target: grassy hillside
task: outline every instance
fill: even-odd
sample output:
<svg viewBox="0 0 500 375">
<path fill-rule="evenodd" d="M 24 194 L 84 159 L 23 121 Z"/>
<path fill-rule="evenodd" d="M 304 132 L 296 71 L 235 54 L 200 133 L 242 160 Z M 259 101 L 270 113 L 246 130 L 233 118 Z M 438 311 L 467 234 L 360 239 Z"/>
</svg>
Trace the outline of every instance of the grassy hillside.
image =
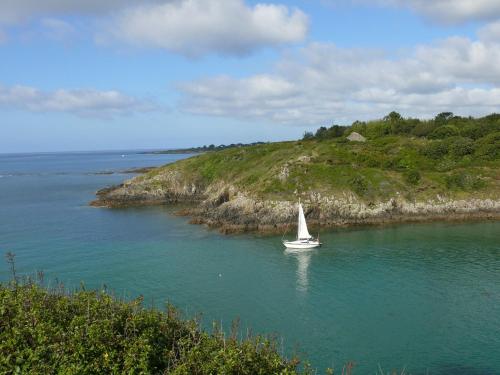
<svg viewBox="0 0 500 375">
<path fill-rule="evenodd" d="M 348 191 L 353 192 L 363 201 L 382 200 L 399 195 L 409 200 L 423 200 L 441 195 L 454 198 L 479 197 L 499 198 L 500 191 L 500 115 L 492 115 L 477 119 L 456 117 L 448 113 L 441 114 L 432 120 L 405 119 L 393 112 L 382 120 L 367 122 L 356 122 L 350 127 L 319 128 L 316 134 L 306 133 L 303 140 L 291 142 L 282 142 L 230 149 L 204 154 L 157 169 L 142 177 L 147 179 L 171 171 L 179 171 L 185 179 L 205 186 L 218 181 L 229 183 L 241 190 L 260 198 L 287 200 L 293 199 L 295 192 L 317 192 L 323 195 L 333 195 Z M 350 142 L 346 137 L 354 130 L 367 138 L 366 142 Z"/>
</svg>

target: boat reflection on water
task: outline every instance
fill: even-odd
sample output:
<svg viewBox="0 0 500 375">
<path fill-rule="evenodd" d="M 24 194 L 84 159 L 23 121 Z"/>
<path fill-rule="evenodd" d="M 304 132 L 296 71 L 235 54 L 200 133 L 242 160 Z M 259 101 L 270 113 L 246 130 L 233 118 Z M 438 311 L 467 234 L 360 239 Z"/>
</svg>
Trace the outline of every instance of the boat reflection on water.
<svg viewBox="0 0 500 375">
<path fill-rule="evenodd" d="M 307 292 L 309 285 L 309 278 L 308 271 L 312 255 L 318 251 L 314 249 L 302 250 L 286 249 L 284 252 L 286 256 L 295 258 L 297 261 L 297 269 L 296 273 L 297 277 L 297 290 L 303 292 Z"/>
</svg>

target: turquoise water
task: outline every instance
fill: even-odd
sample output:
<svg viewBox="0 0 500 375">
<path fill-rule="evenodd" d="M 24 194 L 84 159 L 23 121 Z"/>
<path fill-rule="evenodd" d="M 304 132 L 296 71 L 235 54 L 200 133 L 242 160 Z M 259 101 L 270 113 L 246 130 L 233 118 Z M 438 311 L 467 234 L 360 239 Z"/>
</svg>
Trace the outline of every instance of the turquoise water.
<svg viewBox="0 0 500 375">
<path fill-rule="evenodd" d="M 285 253 L 280 244 L 280 237 L 248 235 L 225 236 L 196 225 L 189 225 L 186 218 L 171 215 L 172 209 L 162 207 L 118 210 L 100 209 L 87 206 L 96 189 L 131 177 L 125 174 L 95 175 L 103 171 L 119 171 L 127 168 L 162 164 L 185 156 L 177 155 L 146 155 L 121 153 L 100 153 L 16 155 L 0 155 L 0 252 L 16 252 L 18 270 L 26 274 L 43 268 L 47 280 L 58 278 L 67 285 L 76 286 L 82 281 L 88 286 L 97 287 L 105 284 L 119 296 L 134 297 L 143 293 L 146 303 L 161 307 L 167 299 L 192 316 L 202 312 L 205 325 L 216 319 L 227 327 L 234 318 L 241 318 L 241 331 L 276 333 L 286 354 L 298 351 L 320 369 L 330 366 L 341 367 L 346 361 L 355 361 L 355 374 L 375 373 L 380 365 L 386 372 L 397 367 L 413 374 L 500 374 L 500 222 L 457 224 L 442 223 L 334 230 L 322 234 L 323 248 L 302 254 Z M 7 265 L 0 262 L 0 280 L 8 279 Z"/>
</svg>

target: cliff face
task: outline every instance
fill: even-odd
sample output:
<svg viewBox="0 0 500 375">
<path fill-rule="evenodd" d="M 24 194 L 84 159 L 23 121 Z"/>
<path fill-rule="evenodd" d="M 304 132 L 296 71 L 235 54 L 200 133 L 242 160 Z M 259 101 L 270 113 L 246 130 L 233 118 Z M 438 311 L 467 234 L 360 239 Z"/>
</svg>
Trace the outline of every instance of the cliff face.
<svg viewBox="0 0 500 375">
<path fill-rule="evenodd" d="M 304 197 L 303 202 L 308 222 L 314 226 L 329 227 L 368 224 L 375 224 L 437 220 L 460 220 L 486 218 L 494 219 L 500 217 L 500 201 L 488 199 L 452 200 L 443 198 L 425 202 L 409 202 L 392 198 L 387 201 L 374 203 L 369 206 L 362 202 L 352 195 L 346 194 L 342 197 Z M 192 209 L 189 213 L 195 216 L 192 222 L 220 228 L 225 232 L 256 230 L 270 232 L 279 231 L 290 226 L 295 226 L 297 215 L 297 202 L 281 201 L 260 201 L 240 195 L 235 198 L 218 206 L 208 206 Z"/>
<path fill-rule="evenodd" d="M 279 232 L 296 224 L 298 194 L 293 200 L 262 199 L 225 181 L 219 181 L 207 184 L 201 179 L 187 176 L 176 168 L 159 173 L 155 173 L 137 177 L 118 186 L 100 190 L 97 194 L 98 198 L 92 205 L 110 207 L 121 207 L 143 205 L 169 204 L 181 202 L 193 204 L 181 212 L 192 217 L 191 223 L 202 224 L 218 228 L 225 233 L 245 231 Z M 424 201 L 410 201 L 399 195 L 385 199 L 367 202 L 362 200 L 353 193 L 348 191 L 333 195 L 323 195 L 317 192 L 310 192 L 300 195 L 308 222 L 314 226 L 330 227 L 351 225 L 434 220 L 459 220 L 485 218 L 496 219 L 500 218 L 500 200 L 493 198 L 472 198 L 458 199 L 438 195 Z"/>
</svg>

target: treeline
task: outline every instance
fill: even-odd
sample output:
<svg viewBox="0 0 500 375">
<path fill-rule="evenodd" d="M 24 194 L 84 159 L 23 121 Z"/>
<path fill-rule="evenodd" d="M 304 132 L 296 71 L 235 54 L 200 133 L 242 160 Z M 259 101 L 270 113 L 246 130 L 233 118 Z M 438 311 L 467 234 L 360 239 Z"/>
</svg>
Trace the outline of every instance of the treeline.
<svg viewBox="0 0 500 375">
<path fill-rule="evenodd" d="M 303 140 L 315 140 L 336 139 L 341 142 L 352 132 L 356 132 L 371 140 L 393 136 L 400 136 L 426 139 L 434 141 L 428 144 L 427 149 L 422 152 L 430 158 L 437 159 L 446 155 L 457 157 L 473 154 L 484 159 L 497 159 L 500 155 L 500 114 L 493 114 L 478 118 L 457 116 L 450 112 L 444 112 L 437 115 L 434 119 L 426 120 L 407 118 L 396 112 L 391 112 L 381 120 L 369 121 L 356 121 L 350 126 L 334 125 L 330 127 L 320 127 L 315 133 L 309 132 L 304 133 Z"/>
<path fill-rule="evenodd" d="M 213 144 L 209 145 L 205 145 L 201 147 L 195 148 L 195 150 L 200 150 L 201 152 L 210 151 L 214 151 L 226 149 L 231 148 L 239 147 L 252 146 L 256 145 L 265 144 L 265 142 L 255 142 L 251 143 L 245 143 L 247 144 L 239 143 L 232 143 L 228 145 L 221 144 L 221 145 L 216 146 Z"/>
<path fill-rule="evenodd" d="M 239 143 L 232 143 L 227 145 L 221 144 L 217 146 L 213 144 L 200 146 L 201 147 L 196 147 L 176 149 L 147 152 L 154 154 L 178 154 L 197 153 L 201 153 L 214 151 L 218 151 L 226 149 L 258 145 L 266 143 L 264 142 L 255 142 L 251 143 L 245 143 L 247 144 Z"/>
</svg>

